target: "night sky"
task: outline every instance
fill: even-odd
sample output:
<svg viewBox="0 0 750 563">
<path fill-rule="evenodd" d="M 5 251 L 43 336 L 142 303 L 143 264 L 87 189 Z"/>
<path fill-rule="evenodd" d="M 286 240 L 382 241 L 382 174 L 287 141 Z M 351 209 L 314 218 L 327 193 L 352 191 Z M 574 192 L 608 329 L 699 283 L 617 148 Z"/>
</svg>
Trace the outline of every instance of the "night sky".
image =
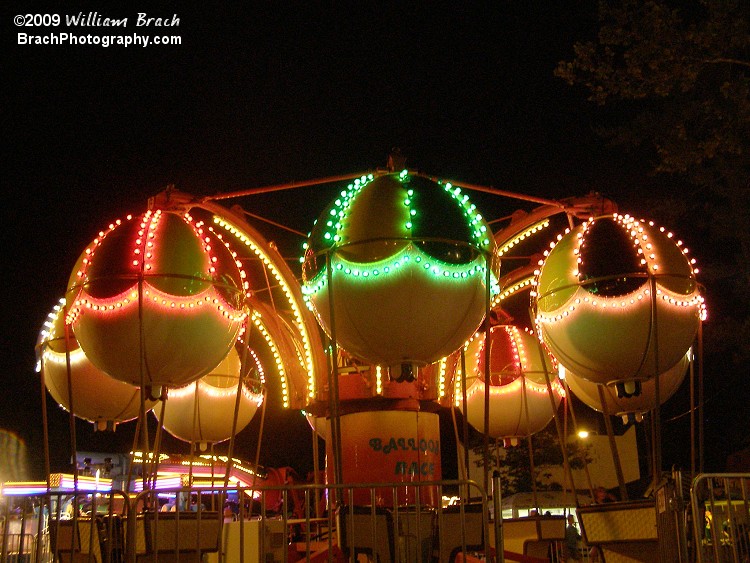
<svg viewBox="0 0 750 563">
<path fill-rule="evenodd" d="M 496 2 L 447 10 L 390 4 L 325 8 L 267 3 L 236 11 L 222 5 L 187 8 L 177 2 L 147 15 L 180 19 L 178 28 L 135 28 L 138 7 L 126 10 L 67 3 L 57 14 L 98 11 L 100 16 L 129 19 L 125 33 L 180 35 L 181 46 L 18 46 L 17 32 L 46 34 L 71 28 L 14 28 L 13 16 L 32 9 L 3 7 L 2 119 L 5 264 L 3 363 L 4 392 L 0 394 L 0 426 L 22 438 L 30 450 L 34 476 L 40 477 L 42 439 L 41 398 L 33 351 L 42 322 L 63 291 L 76 257 L 101 228 L 120 216 L 145 210 L 147 199 L 171 184 L 195 196 L 381 168 L 393 146 L 402 148 L 409 166 L 433 175 L 549 198 L 560 198 L 598 191 L 619 203 L 621 211 L 646 215 L 658 187 L 642 157 L 606 147 L 594 130 L 608 115 L 585 100 L 585 93 L 552 76 L 557 61 L 571 58 L 573 42 L 591 38 L 595 29 L 595 2 Z M 280 413 L 271 403 L 260 461 L 267 465 L 308 469 L 309 430 L 299 413 Z M 306 233 L 333 192 L 328 186 L 236 201 L 250 211 Z M 123 424 L 116 434 L 93 434 L 86 423 L 77 424 L 79 450 L 128 449 L 134 423 Z M 67 415 L 49 403 L 53 465 L 64 470 L 70 453 Z M 491 220 L 509 215 L 520 204 L 506 199 L 478 195 L 484 215 Z M 293 259 L 302 241 L 281 231 L 267 231 Z M 255 451 L 254 423 L 239 439 L 238 453 L 251 460 Z M 685 447 L 666 445 L 664 459 L 686 464 Z M 684 435 L 686 416 L 664 430 L 667 436 Z M 284 441 L 274 437 L 274 428 L 290 428 L 300 439 Z M 688 404 L 666 408 L 665 419 L 683 413 Z M 78 28 L 75 33 L 108 34 L 108 28 Z M 669 225 L 684 233 L 690 243 L 690 226 Z"/>
</svg>

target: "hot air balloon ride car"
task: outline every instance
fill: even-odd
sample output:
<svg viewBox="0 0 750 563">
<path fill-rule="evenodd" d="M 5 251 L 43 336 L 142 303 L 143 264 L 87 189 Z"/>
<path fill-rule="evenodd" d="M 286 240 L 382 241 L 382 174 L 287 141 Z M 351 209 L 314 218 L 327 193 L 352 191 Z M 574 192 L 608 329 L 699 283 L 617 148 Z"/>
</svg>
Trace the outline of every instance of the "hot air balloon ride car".
<svg viewBox="0 0 750 563">
<path fill-rule="evenodd" d="M 668 370 L 680 361 L 694 340 L 703 311 L 703 301 L 692 260 L 688 257 L 688 250 L 666 230 L 644 220 L 637 220 L 627 215 L 616 214 L 587 220 L 559 237 L 541 263 L 537 274 L 534 300 L 535 320 L 541 338 L 560 364 L 577 376 L 594 383 L 615 385 L 620 393 L 633 394 L 640 383 Z"/>
<path fill-rule="evenodd" d="M 139 388 L 113 378 L 92 364 L 79 345 L 71 330 L 66 330 L 65 321 L 65 300 L 61 299 L 48 316 L 40 333 L 38 341 L 39 370 L 43 376 L 44 384 L 52 397 L 59 405 L 79 418 L 92 422 L 99 430 L 114 429 L 118 423 L 129 421 L 139 416 L 141 404 Z M 156 401 L 146 400 L 144 410 L 149 411 Z"/>
<path fill-rule="evenodd" d="M 512 325 L 495 325 L 490 328 L 489 343 L 486 341 L 484 332 L 477 332 L 465 347 L 466 381 L 466 405 L 463 404 L 460 377 L 455 378 L 455 399 L 470 424 L 480 432 L 485 432 L 485 399 L 486 387 L 485 364 L 489 344 L 489 423 L 487 432 L 490 437 L 514 443 L 520 438 L 527 437 L 540 431 L 552 420 L 565 393 L 560 383 L 553 358 L 541 348 L 535 336 Z"/>
<path fill-rule="evenodd" d="M 461 189 L 403 171 L 399 173 L 364 176 L 351 184 L 320 216 L 307 240 L 303 265 L 304 291 L 322 327 L 344 349 L 370 363 L 391 367 L 391 376 L 411 378 L 416 368 L 435 362 L 459 348 L 483 320 L 491 277 L 495 242 L 484 219 Z"/>
<path fill-rule="evenodd" d="M 482 322 L 494 284 L 494 243 L 489 226 L 461 188 L 405 171 L 362 176 L 350 184 L 321 215 L 307 239 L 303 261 L 303 290 L 321 327 L 337 345 L 366 364 L 384 369 L 390 379 L 382 384 L 382 396 L 348 406 L 340 415 L 341 475 L 343 482 L 374 482 L 436 480 L 441 476 L 439 418 L 434 409 L 423 408 L 436 399 L 435 385 L 429 385 L 429 401 L 415 387 L 420 369 L 440 360 L 460 347 Z M 329 460 L 335 455 L 336 432 L 326 442 Z M 386 491 L 379 491 L 377 503 L 392 503 L 394 498 Z M 439 503 L 433 491 L 426 491 L 425 503 Z M 369 499 L 355 497 L 354 503 L 368 503 Z M 400 498 L 398 502 L 411 502 L 415 499 Z M 372 387 L 361 392 L 373 395 Z"/>
<path fill-rule="evenodd" d="M 688 369 L 692 348 L 686 355 L 673 367 L 661 374 L 641 383 L 639 394 L 619 394 L 613 386 L 604 386 L 585 380 L 570 372 L 565 372 L 565 381 L 572 393 L 585 404 L 596 411 L 604 412 L 608 415 L 622 417 L 625 422 L 634 419 L 638 421 L 642 420 L 643 414 L 657 407 L 656 384 L 658 378 L 659 388 L 659 399 L 658 404 L 663 404 L 675 394 L 684 380 Z M 603 406 L 599 392 L 601 387 L 605 402 Z"/>
<path fill-rule="evenodd" d="M 249 423 L 262 403 L 264 396 L 260 388 L 260 380 L 247 374 L 240 385 L 241 362 L 239 350 L 235 346 L 223 361 L 207 375 L 196 381 L 181 387 L 169 389 L 163 410 L 157 408 L 153 411 L 167 432 L 184 441 L 197 443 L 203 451 L 208 444 L 214 444 L 227 440 L 244 429 Z M 252 365 L 254 358 L 254 354 L 247 354 Z M 252 372 L 257 373 L 258 369 L 256 365 Z"/>
<path fill-rule="evenodd" d="M 246 293 L 243 269 L 233 252 L 210 224 L 195 219 L 187 212 L 168 211 L 156 208 L 111 224 L 92 241 L 72 271 L 66 296 L 69 307 L 67 319 L 81 347 L 93 364 L 120 381 L 153 388 L 186 385 L 207 374 L 227 356 L 246 317 L 245 304 Z"/>
</svg>

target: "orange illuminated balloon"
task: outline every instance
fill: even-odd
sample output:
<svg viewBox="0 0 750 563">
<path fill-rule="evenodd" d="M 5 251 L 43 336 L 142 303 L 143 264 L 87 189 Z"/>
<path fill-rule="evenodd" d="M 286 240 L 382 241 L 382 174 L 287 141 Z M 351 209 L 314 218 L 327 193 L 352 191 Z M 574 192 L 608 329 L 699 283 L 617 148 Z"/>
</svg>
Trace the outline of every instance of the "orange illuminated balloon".
<svg viewBox="0 0 750 563">
<path fill-rule="evenodd" d="M 67 320 L 90 361 L 115 378 L 134 385 L 177 386 L 196 380 L 209 372 L 227 356 L 246 317 L 244 306 L 246 293 L 241 265 L 231 250 L 211 226 L 184 214 L 156 209 L 111 225 L 88 246 L 73 270 L 68 286 L 67 299 L 69 311 Z"/>
<path fill-rule="evenodd" d="M 672 235 L 650 223 L 616 214 L 590 220 L 561 236 L 541 265 L 535 289 L 536 322 L 544 342 L 561 365 L 578 376 L 594 383 L 607 384 L 648 379 L 669 369 L 679 362 L 693 342 L 703 310 L 703 302 L 692 264 L 680 241 L 675 241 Z"/>
<path fill-rule="evenodd" d="M 100 429 L 112 427 L 117 423 L 127 421 L 138 417 L 140 410 L 140 389 L 126 383 L 114 379 L 92 364 L 78 344 L 71 330 L 66 334 L 64 319 L 64 299 L 49 316 L 40 334 L 38 343 L 39 357 L 39 369 L 43 371 L 44 383 L 50 394 L 59 405 L 79 418 L 93 422 Z M 145 409 L 150 410 L 156 402 L 146 400 Z"/>
<path fill-rule="evenodd" d="M 307 404 L 310 389 L 314 388 L 314 373 L 308 369 L 306 358 L 310 355 L 305 353 L 304 341 L 294 324 L 282 313 L 254 298 L 249 298 L 248 302 L 252 310 L 249 329 L 242 335 L 242 339 L 248 343 L 249 349 L 264 366 L 265 376 L 277 379 L 282 393 L 282 407 L 301 408 Z"/>
</svg>

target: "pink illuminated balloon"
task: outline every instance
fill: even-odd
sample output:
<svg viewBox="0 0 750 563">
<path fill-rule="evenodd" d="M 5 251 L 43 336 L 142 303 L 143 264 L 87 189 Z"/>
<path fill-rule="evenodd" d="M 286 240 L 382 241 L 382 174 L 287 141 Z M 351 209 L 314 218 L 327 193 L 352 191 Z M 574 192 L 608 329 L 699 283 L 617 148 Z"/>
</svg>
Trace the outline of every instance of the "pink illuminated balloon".
<svg viewBox="0 0 750 563">
<path fill-rule="evenodd" d="M 584 403 L 595 410 L 602 412 L 604 411 L 599 393 L 599 387 L 603 388 L 607 415 L 622 416 L 630 414 L 640 415 L 649 411 L 656 407 L 656 378 L 652 378 L 641 383 L 637 394 L 624 394 L 612 386 L 602 386 L 579 377 L 573 373 L 567 372 L 565 378 L 571 392 Z M 676 393 L 685 378 L 689 363 L 689 354 L 686 354 L 676 365 L 658 376 L 660 405 L 664 403 Z"/>
</svg>

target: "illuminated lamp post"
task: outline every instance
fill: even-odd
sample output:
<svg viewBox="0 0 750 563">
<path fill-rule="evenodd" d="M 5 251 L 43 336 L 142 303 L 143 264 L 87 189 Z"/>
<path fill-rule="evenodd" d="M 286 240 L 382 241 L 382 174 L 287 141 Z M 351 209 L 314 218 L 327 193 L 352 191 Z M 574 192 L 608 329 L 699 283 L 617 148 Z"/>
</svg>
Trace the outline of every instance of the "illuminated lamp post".
<svg viewBox="0 0 750 563">
<path fill-rule="evenodd" d="M 389 379 L 383 385 L 384 395 L 365 402 L 339 404 L 337 372 L 331 379 L 331 399 L 327 415 L 331 423 L 330 440 L 326 441 L 329 457 L 333 457 L 333 481 L 339 483 L 376 482 L 415 482 L 440 479 L 439 421 L 434 400 L 421 400 L 420 391 L 398 389 L 390 384 L 413 385 L 419 380 L 419 370 L 456 351 L 481 323 L 489 301 L 495 243 L 488 225 L 460 189 L 404 171 L 363 176 L 354 181 L 320 216 L 306 242 L 303 263 L 303 290 L 320 324 L 337 347 L 373 366 L 382 366 Z M 377 503 L 388 504 L 394 499 L 378 497 Z M 355 503 L 369 503 L 369 498 L 355 499 Z"/>
<path fill-rule="evenodd" d="M 642 382 L 638 388 L 638 394 L 620 394 L 615 387 L 590 382 L 562 368 L 561 373 L 569 390 L 585 404 L 591 408 L 603 414 L 611 451 L 621 493 L 623 499 L 627 498 L 623 474 L 616 442 L 614 438 L 610 416 L 620 416 L 625 424 L 632 421 L 641 422 L 645 413 L 650 412 L 655 413 L 652 421 L 652 436 L 658 436 L 655 424 L 658 417 L 659 407 L 675 394 L 684 380 L 690 363 L 691 348 L 685 356 L 674 366 L 662 374 Z M 652 448 L 652 455 L 659 455 L 659 444 L 653 443 Z M 658 460 L 652 460 L 654 476 L 658 475 Z"/>
<path fill-rule="evenodd" d="M 72 332 L 66 333 L 63 299 L 49 315 L 40 333 L 37 346 L 39 359 L 37 370 L 42 374 L 44 385 L 54 400 L 64 409 L 80 419 L 92 422 L 97 430 L 114 429 L 118 423 L 128 421 L 138 417 L 140 410 L 140 391 L 138 387 L 114 379 L 92 364 L 78 344 Z M 146 408 L 151 409 L 156 401 L 147 401 Z"/>
</svg>

